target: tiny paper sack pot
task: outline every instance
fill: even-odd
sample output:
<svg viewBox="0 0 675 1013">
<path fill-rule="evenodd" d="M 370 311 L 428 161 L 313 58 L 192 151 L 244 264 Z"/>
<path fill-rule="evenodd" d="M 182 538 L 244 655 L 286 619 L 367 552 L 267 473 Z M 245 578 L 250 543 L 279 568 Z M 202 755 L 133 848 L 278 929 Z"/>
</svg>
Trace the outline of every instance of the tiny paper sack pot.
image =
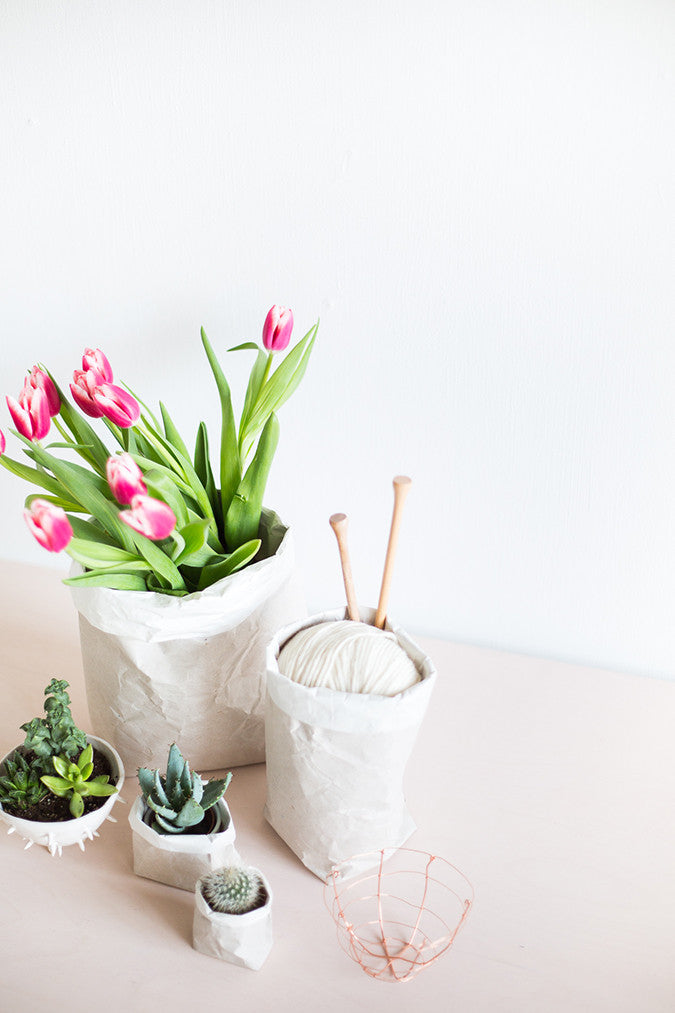
<svg viewBox="0 0 675 1013">
<path fill-rule="evenodd" d="M 298 631 L 312 625 L 346 618 L 344 608 L 314 615 L 279 631 L 267 649 L 266 743 L 267 781 L 266 819 L 311 872 L 324 880 L 345 857 L 403 845 L 416 828 L 403 796 L 403 773 L 434 687 L 436 673 L 432 662 L 402 629 L 387 622 L 385 629 L 393 631 L 398 642 L 414 663 L 421 677 L 419 682 L 395 696 L 340 692 L 320 687 L 309 688 L 291 681 L 279 672 L 278 659 L 281 648 Z M 343 870 L 343 879 L 363 871 L 367 866 L 355 862 L 354 868 Z M 376 611 L 361 608 L 362 620 L 371 624 Z"/>
<path fill-rule="evenodd" d="M 119 790 L 115 794 L 108 796 L 102 806 L 82 816 L 58 822 L 42 822 L 23 819 L 5 812 L 0 803 L 0 819 L 9 826 L 8 834 L 16 833 L 27 841 L 26 850 L 34 844 L 47 847 L 52 855 L 61 855 L 63 847 L 77 844 L 83 851 L 85 842 L 99 836 L 97 831 L 105 820 L 116 821 L 110 814 L 113 806 L 119 798 L 124 781 L 125 773 L 121 758 L 113 747 L 107 742 L 92 735 L 86 735 L 86 741 L 107 758 L 112 771 L 110 781 Z M 0 772 L 4 771 L 6 760 L 11 757 L 16 750 L 12 749 L 0 762 Z"/>
<path fill-rule="evenodd" d="M 236 833 L 228 806 L 222 797 L 215 806 L 222 820 L 222 830 L 208 834 L 190 834 L 186 832 L 175 834 L 160 834 L 143 820 L 147 810 L 143 796 L 138 796 L 129 812 L 129 822 L 132 830 L 133 864 L 135 874 L 177 888 L 190 891 L 194 890 L 197 880 L 208 872 L 223 865 L 239 863 L 239 857 L 234 845 Z"/>
<path fill-rule="evenodd" d="M 267 958 L 273 942 L 272 927 L 272 893 L 268 882 L 259 870 L 254 870 L 259 874 L 266 892 L 266 899 L 263 906 L 242 914 L 230 914 L 213 911 L 203 896 L 201 888 L 201 878 L 195 888 L 195 907 L 193 925 L 193 947 L 200 952 L 252 970 L 259 970 Z"/>
</svg>

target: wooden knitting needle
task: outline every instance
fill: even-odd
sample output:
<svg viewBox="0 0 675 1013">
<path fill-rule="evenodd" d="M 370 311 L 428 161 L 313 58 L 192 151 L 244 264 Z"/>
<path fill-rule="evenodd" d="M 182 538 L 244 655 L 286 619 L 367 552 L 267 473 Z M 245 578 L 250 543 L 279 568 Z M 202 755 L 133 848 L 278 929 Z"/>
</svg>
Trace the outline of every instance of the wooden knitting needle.
<svg viewBox="0 0 675 1013">
<path fill-rule="evenodd" d="M 378 606 L 374 622 L 375 627 L 383 629 L 385 622 L 395 555 L 397 547 L 398 537 L 404 503 L 412 483 L 410 477 L 398 475 L 393 478 L 394 504 L 389 539 L 387 549 Z"/>
<path fill-rule="evenodd" d="M 347 599 L 347 613 L 349 619 L 358 622 L 360 618 L 354 586 L 347 542 L 347 516 L 343 513 L 336 513 L 330 517 L 329 522 L 335 534 L 337 540 L 345 590 Z"/>
</svg>

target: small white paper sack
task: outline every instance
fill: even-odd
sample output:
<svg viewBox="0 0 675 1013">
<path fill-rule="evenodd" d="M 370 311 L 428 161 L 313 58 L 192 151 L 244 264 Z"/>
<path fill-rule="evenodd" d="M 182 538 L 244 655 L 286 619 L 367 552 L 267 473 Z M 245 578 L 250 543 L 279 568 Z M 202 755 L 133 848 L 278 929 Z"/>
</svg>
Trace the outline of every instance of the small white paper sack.
<svg viewBox="0 0 675 1013">
<path fill-rule="evenodd" d="M 195 890 L 195 907 L 193 925 L 193 947 L 200 952 L 255 971 L 261 968 L 269 953 L 273 942 L 271 909 L 272 899 L 271 889 L 265 877 L 260 874 L 268 898 L 263 906 L 247 913 L 237 915 L 214 912 L 203 897 L 201 890 L 201 882 L 197 883 Z"/>
<path fill-rule="evenodd" d="M 267 765 L 267 797 L 264 816 L 309 870 L 325 881 L 333 866 L 352 856 L 387 847 L 400 847 L 416 828 L 403 796 L 403 773 L 434 687 L 436 675 L 432 662 L 401 628 L 387 624 L 420 672 L 421 681 L 395 696 L 340 692 L 319 687 L 308 688 L 293 682 L 279 672 L 278 659 L 280 648 L 296 631 L 321 622 L 345 619 L 343 609 L 318 614 L 282 629 L 270 643 L 267 654 L 267 696 L 265 712 Z M 356 862 L 344 872 L 344 879 L 373 865 Z M 365 622 L 373 622 L 374 610 L 360 610 Z"/>
<path fill-rule="evenodd" d="M 97 733 L 114 743 L 128 768 L 161 767 L 171 743 L 176 741 L 195 769 L 213 770 L 264 761 L 264 682 L 266 645 L 277 628 L 307 613 L 295 574 L 292 536 L 274 512 L 263 511 L 263 529 L 274 554 L 220 581 L 203 591 L 180 598 L 148 592 L 123 591 L 106 588 L 70 588 L 80 619 L 80 636 L 87 697 L 92 724 Z"/>
<path fill-rule="evenodd" d="M 181 889 L 193 891 L 198 878 L 224 865 L 240 864 L 240 859 L 234 845 L 236 833 L 229 809 L 223 798 L 217 804 L 226 825 L 224 830 L 210 834 L 160 834 L 142 821 L 145 808 L 144 799 L 140 796 L 135 800 L 129 815 L 129 821 L 132 831 L 133 859 L 134 871 L 137 875 Z"/>
</svg>

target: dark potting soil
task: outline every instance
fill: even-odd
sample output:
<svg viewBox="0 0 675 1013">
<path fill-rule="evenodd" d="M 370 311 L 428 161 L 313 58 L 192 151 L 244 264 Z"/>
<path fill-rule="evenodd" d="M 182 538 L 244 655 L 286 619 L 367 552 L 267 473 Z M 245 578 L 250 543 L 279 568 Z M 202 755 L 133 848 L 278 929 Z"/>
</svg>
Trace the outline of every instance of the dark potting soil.
<svg viewBox="0 0 675 1013">
<path fill-rule="evenodd" d="M 49 791 L 41 802 L 22 810 L 16 809 L 7 804 L 3 804 L 4 812 L 20 818 L 38 822 L 61 822 L 74 819 L 69 808 L 70 798 L 60 798 Z M 108 760 L 105 755 L 94 748 L 93 753 L 93 769 L 91 779 L 101 775 L 108 775 L 110 784 L 112 781 L 112 770 Z M 106 803 L 109 797 L 88 796 L 83 798 L 84 806 L 83 815 L 98 809 Z M 35 758 L 35 754 L 31 751 L 24 755 L 30 764 Z"/>
</svg>

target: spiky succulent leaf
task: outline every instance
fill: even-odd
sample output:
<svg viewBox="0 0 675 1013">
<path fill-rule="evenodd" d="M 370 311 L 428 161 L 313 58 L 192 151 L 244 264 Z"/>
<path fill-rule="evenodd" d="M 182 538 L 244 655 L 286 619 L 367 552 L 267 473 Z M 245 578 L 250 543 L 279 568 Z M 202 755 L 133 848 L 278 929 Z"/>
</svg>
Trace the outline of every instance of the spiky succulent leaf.
<svg viewBox="0 0 675 1013">
<path fill-rule="evenodd" d="M 157 783 L 159 779 L 158 771 L 154 771 L 146 767 L 142 767 L 138 769 L 138 780 L 144 797 L 147 798 L 153 790 L 157 778 Z"/>
<path fill-rule="evenodd" d="M 176 814 L 175 810 L 156 801 L 157 800 L 151 795 L 146 798 L 146 802 L 148 806 L 155 814 L 159 814 L 165 817 L 169 820 L 175 819 Z"/>
<path fill-rule="evenodd" d="M 176 786 L 180 783 L 180 779 L 184 765 L 184 760 L 178 746 L 174 743 L 170 748 L 167 766 L 166 779 L 166 789 L 170 799 Z"/>
<path fill-rule="evenodd" d="M 180 785 L 182 793 L 187 800 L 192 794 L 192 779 L 188 761 L 185 760 L 183 768 L 181 772 Z"/>
<path fill-rule="evenodd" d="M 193 772 L 192 777 L 192 797 L 197 803 L 201 803 L 202 801 L 204 790 L 204 784 L 200 776 L 197 772 Z"/>
<path fill-rule="evenodd" d="M 225 793 L 230 783 L 233 774 L 229 772 L 224 779 L 215 779 L 208 782 L 204 787 L 203 795 L 201 801 L 202 808 L 206 810 L 213 806 Z"/>
<path fill-rule="evenodd" d="M 159 814 L 155 814 L 155 819 L 153 823 L 153 828 L 159 832 L 163 832 L 175 834 L 183 832 L 185 828 L 176 826 L 173 823 L 166 820 Z"/>
<path fill-rule="evenodd" d="M 197 825 L 204 817 L 204 810 L 202 806 L 191 797 L 185 803 L 180 812 L 178 813 L 174 822 L 177 827 L 188 827 Z"/>
<path fill-rule="evenodd" d="M 170 805 L 169 799 L 166 792 L 166 783 L 159 773 L 159 771 L 154 771 L 154 794 L 161 804 L 166 805 Z"/>
</svg>

